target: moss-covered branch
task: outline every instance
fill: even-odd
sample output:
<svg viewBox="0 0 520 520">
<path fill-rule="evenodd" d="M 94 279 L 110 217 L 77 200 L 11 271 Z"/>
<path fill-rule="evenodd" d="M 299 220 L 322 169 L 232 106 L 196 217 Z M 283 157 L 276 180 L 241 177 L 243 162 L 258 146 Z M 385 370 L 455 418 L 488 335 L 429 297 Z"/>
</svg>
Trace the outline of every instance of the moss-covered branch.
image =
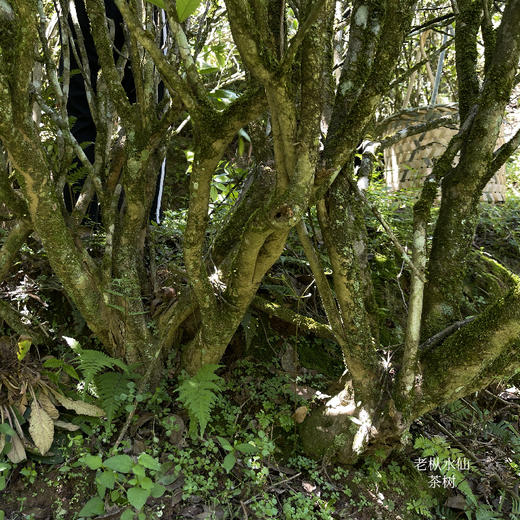
<svg viewBox="0 0 520 520">
<path fill-rule="evenodd" d="M 32 231 L 32 225 L 28 219 L 18 220 L 5 239 L 0 251 L 0 281 L 2 281 L 7 275 L 17 255 L 19 250 L 29 236 Z"/>
<path fill-rule="evenodd" d="M 248 68 L 261 82 L 266 83 L 273 78 L 277 61 L 273 43 L 266 25 L 267 21 L 267 11 L 264 16 L 259 16 L 255 12 L 252 4 L 243 0 L 227 0 L 226 5 L 230 24 L 234 39 L 243 60 Z M 266 7 L 259 3 L 259 7 Z"/>
<path fill-rule="evenodd" d="M 458 123 L 459 117 L 457 113 L 453 115 L 449 115 L 430 120 L 423 123 L 415 124 L 410 125 L 389 136 L 386 137 L 380 141 L 377 151 L 383 150 L 392 146 L 402 140 L 408 137 L 424 133 L 437 128 L 454 126 Z"/>
<path fill-rule="evenodd" d="M 328 320 L 330 324 L 331 328 L 339 343 L 342 342 L 345 332 L 343 326 L 341 314 L 339 312 L 333 292 L 325 275 L 325 271 L 310 238 L 309 238 L 306 226 L 303 220 L 295 227 L 299 238 L 314 277 L 315 282 Z"/>
<path fill-rule="evenodd" d="M 482 13 L 482 2 L 470 0 L 459 0 L 458 4 L 459 8 L 459 14 L 456 18 L 455 47 L 456 51 L 456 64 L 458 88 L 459 107 L 459 111 L 462 121 L 466 118 L 479 93 L 480 86 L 477 70 L 478 53 L 477 46 L 477 39 L 481 21 Z"/>
<path fill-rule="evenodd" d="M 437 194 L 438 184 L 433 176 L 425 180 L 420 197 L 414 206 L 413 216 L 412 261 L 419 274 L 414 269 L 411 274 L 411 288 L 408 306 L 408 311 L 405 336 L 404 348 L 400 371 L 398 375 L 396 401 L 400 408 L 406 408 L 411 396 L 415 391 L 415 386 L 420 378 L 418 360 L 425 282 L 425 271 L 427 260 L 427 231 L 431 216 L 431 210 Z"/>
<path fill-rule="evenodd" d="M 442 345 L 424 352 L 421 357 L 423 379 L 421 391 L 422 396 L 414 407 L 415 416 L 420 415 L 431 409 L 459 398 L 486 386 L 492 379 L 507 375 L 520 366 L 519 348 L 520 344 L 520 279 L 515 277 L 516 285 L 509 293 L 487 309 L 477 318 L 446 339 Z"/>
<path fill-rule="evenodd" d="M 322 156 L 325 164 L 325 173 L 317 179 L 317 183 L 328 183 L 332 175 L 349 160 L 374 113 L 375 107 L 381 96 L 388 89 L 404 39 L 410 28 L 416 2 L 411 0 L 389 0 L 384 2 L 376 1 L 365 2 L 361 1 L 355 2 L 353 8 L 348 53 L 344 62 L 335 100 L 334 108 Z"/>
<path fill-rule="evenodd" d="M 143 47 L 148 52 L 152 58 L 168 88 L 179 96 L 192 117 L 196 117 L 201 109 L 199 101 L 186 82 L 181 77 L 177 69 L 168 60 L 163 54 L 157 45 L 153 37 L 144 30 L 126 2 L 121 0 L 115 0 L 116 4 L 120 10 L 131 34 Z M 91 2 L 95 0 L 88 0 Z"/>
<path fill-rule="evenodd" d="M 273 302 L 268 301 L 256 295 L 252 302 L 252 307 L 270 316 L 273 316 L 295 326 L 300 330 L 322 338 L 334 341 L 335 336 L 330 327 L 311 318 L 295 312 L 288 308 Z"/>
<path fill-rule="evenodd" d="M 300 25 L 296 34 L 291 40 L 287 51 L 283 57 L 281 65 L 281 73 L 286 75 L 293 63 L 297 53 L 307 34 L 320 15 L 320 12 L 327 0 L 319 0 L 311 4 L 310 10 L 305 19 Z"/>
<path fill-rule="evenodd" d="M 481 92 L 477 91 L 477 85 L 471 86 L 475 66 L 472 48 L 477 46 L 475 41 L 465 50 L 461 48 L 460 67 L 464 69 L 461 74 L 468 75 L 468 84 L 464 86 L 460 106 L 461 120 L 470 121 L 470 125 L 461 146 L 459 164 L 446 175 L 442 183 L 442 195 L 440 212 L 435 229 L 428 267 L 429 281 L 425 294 L 424 331 L 429 336 L 459 318 L 458 309 L 461 300 L 462 284 L 467 256 L 470 252 L 477 219 L 478 200 L 490 176 L 494 151 L 503 119 L 503 114 L 509 100 L 520 55 L 520 0 L 511 0 L 506 6 L 497 34 L 493 60 L 488 70 Z M 468 8 L 468 23 L 478 23 L 472 32 L 468 33 L 472 27 L 464 25 L 458 29 L 464 34 L 463 41 L 476 37 L 480 16 L 481 3 L 475 3 L 476 7 L 464 2 L 461 10 Z"/>
<path fill-rule="evenodd" d="M 103 0 L 86 0 L 87 11 L 91 25 L 92 33 L 101 68 L 107 87 L 108 93 L 112 102 L 117 108 L 119 116 L 125 120 L 127 125 L 136 125 L 137 121 L 131 106 L 121 82 L 121 77 L 114 61 L 112 43 L 109 36 L 108 27 L 106 21 L 105 8 Z"/>
<path fill-rule="evenodd" d="M 351 172 L 345 172 L 336 179 L 331 189 L 326 202 L 320 201 L 317 207 L 320 226 L 332 267 L 334 289 L 341 315 L 343 327 L 343 340 L 341 344 L 347 368 L 352 376 L 356 396 L 370 407 L 374 406 L 380 390 L 375 383 L 379 378 L 380 369 L 375 347 L 378 341 L 378 332 L 372 283 L 367 254 L 367 239 L 363 213 L 359 200 L 353 192 L 347 177 Z"/>
</svg>

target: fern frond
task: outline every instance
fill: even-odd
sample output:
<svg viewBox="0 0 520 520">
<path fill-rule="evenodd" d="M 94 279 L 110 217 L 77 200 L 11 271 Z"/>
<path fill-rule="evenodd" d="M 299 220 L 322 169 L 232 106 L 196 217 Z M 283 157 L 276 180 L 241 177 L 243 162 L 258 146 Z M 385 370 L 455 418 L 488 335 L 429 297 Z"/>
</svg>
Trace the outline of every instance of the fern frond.
<svg viewBox="0 0 520 520">
<path fill-rule="evenodd" d="M 513 496 L 511 498 L 512 502 L 511 509 L 511 513 L 514 515 L 520 515 L 520 500 Z"/>
<path fill-rule="evenodd" d="M 85 381 L 85 387 L 88 387 L 96 375 L 103 371 L 114 367 L 114 359 L 100 351 L 87 349 L 81 349 L 78 353 L 77 365 Z"/>
<path fill-rule="evenodd" d="M 473 413 L 463 402 L 459 400 L 454 402 L 447 405 L 447 409 L 448 409 L 450 414 L 456 418 L 463 420 L 468 419 Z"/>
<path fill-rule="evenodd" d="M 122 369 L 124 373 L 128 373 L 128 368 L 126 364 L 120 360 L 113 358 L 102 352 L 97 350 L 78 348 L 76 351 L 78 358 L 76 362 L 78 368 L 81 372 L 84 379 L 85 388 L 88 388 L 93 381 L 96 375 L 97 375 L 104 371 L 109 370 L 116 366 Z"/>
<path fill-rule="evenodd" d="M 506 421 L 502 421 L 498 423 L 490 422 L 485 423 L 485 431 L 491 436 L 499 439 L 502 441 L 506 441 L 510 439 L 511 433 L 508 427 L 508 423 Z"/>
<path fill-rule="evenodd" d="M 101 401 L 101 405 L 106 413 L 108 421 L 111 422 L 117 412 L 121 407 L 123 402 L 118 398 L 128 390 L 127 386 L 130 379 L 125 373 L 110 371 L 96 375 L 94 378 L 94 384 L 96 392 Z"/>
<path fill-rule="evenodd" d="M 212 364 L 208 364 L 200 368 L 196 375 L 185 380 L 179 387 L 179 395 L 178 400 L 182 403 L 189 413 L 190 421 L 189 431 L 191 436 L 195 436 L 198 428 L 199 429 L 201 438 L 210 419 L 210 412 L 214 405 L 217 398 L 217 394 L 222 390 L 223 379 L 214 373 L 220 366 Z"/>
</svg>

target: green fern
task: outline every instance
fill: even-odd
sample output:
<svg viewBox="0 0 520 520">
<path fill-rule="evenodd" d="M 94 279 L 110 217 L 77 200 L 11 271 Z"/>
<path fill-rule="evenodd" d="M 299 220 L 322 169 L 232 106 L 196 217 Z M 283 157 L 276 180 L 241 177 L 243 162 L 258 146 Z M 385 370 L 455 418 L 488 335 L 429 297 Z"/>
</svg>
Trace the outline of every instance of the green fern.
<svg viewBox="0 0 520 520">
<path fill-rule="evenodd" d="M 460 400 L 454 402 L 447 405 L 447 409 L 448 409 L 450 414 L 456 418 L 461 420 L 465 420 L 469 418 L 473 413 L 468 406 L 467 406 Z"/>
<path fill-rule="evenodd" d="M 115 414 L 123 404 L 118 398 L 119 396 L 127 391 L 127 385 L 132 375 L 130 369 L 123 361 L 111 357 L 101 351 L 82 348 L 77 340 L 64 336 L 64 339 L 77 356 L 75 363 L 81 373 L 83 379 L 84 387 L 83 394 L 88 390 L 101 400 L 101 405 L 107 416 L 108 422 L 111 422 Z M 123 372 L 117 372 L 112 369 L 117 366 Z"/>
<path fill-rule="evenodd" d="M 109 371 L 96 375 L 94 378 L 94 385 L 96 393 L 101 401 L 101 405 L 106 414 L 108 422 L 111 422 L 117 412 L 123 404 L 123 402 L 119 397 L 123 394 L 128 391 L 128 383 L 131 381 L 127 374 L 113 371 Z"/>
<path fill-rule="evenodd" d="M 512 445 L 517 450 L 520 446 L 520 436 L 518 432 L 512 424 L 507 421 L 503 420 L 498 423 L 489 422 L 485 424 L 485 430 L 489 437 L 493 438 L 497 438 L 501 441 L 506 444 Z"/>
<path fill-rule="evenodd" d="M 178 390 L 179 394 L 178 399 L 188 411 L 190 419 L 189 433 L 192 437 L 196 436 L 197 430 L 199 430 L 201 438 L 210 419 L 210 412 L 215 403 L 218 394 L 222 389 L 224 380 L 214 373 L 221 365 L 207 364 L 200 368 L 196 375 L 183 381 Z"/>
<path fill-rule="evenodd" d="M 93 381 L 95 376 L 102 372 L 103 372 L 116 366 L 127 372 L 128 368 L 126 364 L 119 360 L 115 359 L 100 351 L 87 349 L 80 349 L 78 353 L 77 367 L 81 372 L 84 379 L 86 389 Z"/>
</svg>

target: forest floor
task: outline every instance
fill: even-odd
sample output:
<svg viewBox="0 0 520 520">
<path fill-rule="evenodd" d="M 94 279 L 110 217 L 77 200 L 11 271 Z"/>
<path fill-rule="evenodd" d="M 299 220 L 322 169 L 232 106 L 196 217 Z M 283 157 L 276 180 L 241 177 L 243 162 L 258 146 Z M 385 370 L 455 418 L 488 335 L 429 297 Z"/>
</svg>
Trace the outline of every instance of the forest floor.
<svg viewBox="0 0 520 520">
<path fill-rule="evenodd" d="M 88 518 L 109 519 L 302 519 L 404 520 L 409 519 L 520 519 L 520 502 L 518 498 L 518 471 L 520 463 L 520 437 L 518 430 L 520 392 L 512 382 L 500 385 L 424 417 L 413 426 L 410 437 L 403 449 L 382 464 L 374 456 L 366 458 L 355 467 L 345 468 L 307 459 L 299 448 L 295 410 L 324 398 L 328 381 L 300 365 L 297 375 L 290 375 L 277 363 L 247 359 L 239 362 L 223 374 L 222 386 L 203 437 L 190 434 L 188 416 L 166 386 L 152 396 L 144 394 L 142 404 L 118 453 L 132 460 L 132 469 L 103 464 L 114 454 L 110 450 L 121 426 L 121 420 L 109 425 L 90 420 L 70 419 L 81 427 L 75 432 L 64 431 L 55 437 L 55 446 L 44 458 L 30 453 L 28 460 L 10 467 L 5 488 L 0 494 L 0 507 L 6 520 L 47 520 Z M 141 509 L 129 489 L 144 489 L 157 483 L 164 487 L 161 496 L 147 498 Z M 106 493 L 100 482 L 109 470 L 116 476 Z M 97 457 L 104 461 L 101 467 L 89 457 Z M 143 458 L 143 453 L 148 454 L 154 463 Z"/>
</svg>

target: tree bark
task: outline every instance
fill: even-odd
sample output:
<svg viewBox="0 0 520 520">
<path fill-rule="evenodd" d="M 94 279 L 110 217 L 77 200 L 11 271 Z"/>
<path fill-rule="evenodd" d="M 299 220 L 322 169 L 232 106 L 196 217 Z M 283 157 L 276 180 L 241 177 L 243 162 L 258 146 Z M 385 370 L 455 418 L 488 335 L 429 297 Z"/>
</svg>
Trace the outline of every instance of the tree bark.
<svg viewBox="0 0 520 520">
<path fill-rule="evenodd" d="M 498 32 L 492 61 L 480 93 L 475 83 L 475 56 L 472 50 L 476 45 L 476 32 L 481 18 L 474 11 L 473 3 L 467 1 L 468 10 L 461 11 L 460 44 L 457 50 L 457 69 L 459 73 L 459 88 L 462 92 L 460 111 L 462 122 L 470 116 L 469 106 L 476 106 L 476 112 L 466 139 L 462 145 L 459 163 L 444 179 L 442 186 L 442 198 L 438 221 L 434 233 L 432 248 L 428 265 L 429 282 L 426 288 L 424 311 L 424 333 L 428 336 L 441 329 L 447 324 L 460 318 L 458 308 L 462 294 L 462 283 L 466 263 L 475 231 L 479 198 L 492 173 L 493 154 L 499 134 L 505 108 L 510 97 L 520 56 L 520 0 L 512 0 L 507 4 Z M 480 14 L 480 4 L 477 9 Z"/>
</svg>

